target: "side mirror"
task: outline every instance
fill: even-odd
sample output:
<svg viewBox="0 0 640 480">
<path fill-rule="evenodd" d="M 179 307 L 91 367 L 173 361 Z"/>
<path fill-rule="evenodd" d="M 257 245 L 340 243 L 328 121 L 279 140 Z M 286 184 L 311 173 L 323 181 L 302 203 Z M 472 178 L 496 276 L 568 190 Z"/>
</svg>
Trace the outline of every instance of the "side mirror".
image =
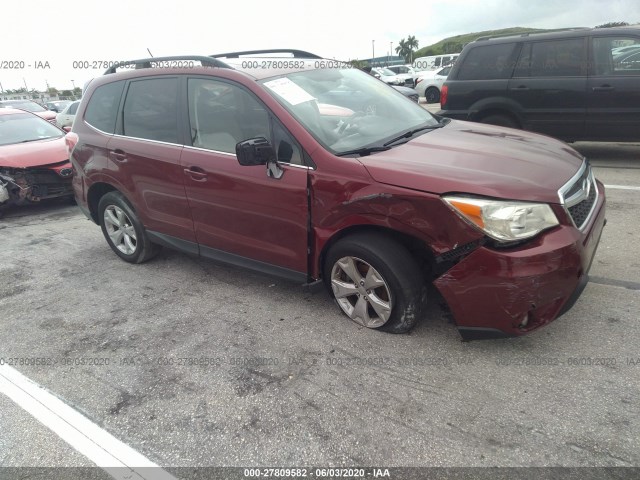
<svg viewBox="0 0 640 480">
<path fill-rule="evenodd" d="M 263 137 L 258 137 L 239 142 L 236 146 L 236 153 L 239 164 L 243 166 L 248 166 L 265 165 L 271 161 L 275 161 L 276 157 L 275 150 L 268 140 Z"/>
</svg>

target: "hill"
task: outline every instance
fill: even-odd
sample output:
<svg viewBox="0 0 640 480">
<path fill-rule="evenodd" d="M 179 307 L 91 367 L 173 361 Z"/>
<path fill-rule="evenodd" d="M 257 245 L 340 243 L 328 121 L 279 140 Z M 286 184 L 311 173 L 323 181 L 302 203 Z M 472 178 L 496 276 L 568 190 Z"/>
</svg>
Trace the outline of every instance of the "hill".
<svg viewBox="0 0 640 480">
<path fill-rule="evenodd" d="M 519 27 L 513 27 L 504 29 L 484 31 L 459 35 L 446 38 L 432 45 L 421 48 L 413 54 L 413 58 L 417 58 L 430 55 L 436 55 L 450 53 L 459 53 L 466 44 L 473 41 L 482 36 L 515 35 L 525 33 L 537 33 L 553 30 L 538 29 Z"/>
</svg>

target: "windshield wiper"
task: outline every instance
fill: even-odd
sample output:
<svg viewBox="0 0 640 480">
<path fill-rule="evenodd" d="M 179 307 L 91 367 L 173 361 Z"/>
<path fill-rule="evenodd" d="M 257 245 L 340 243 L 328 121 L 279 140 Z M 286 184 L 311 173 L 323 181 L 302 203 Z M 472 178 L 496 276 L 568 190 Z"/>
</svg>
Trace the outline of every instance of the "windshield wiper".
<svg viewBox="0 0 640 480">
<path fill-rule="evenodd" d="M 400 140 L 411 137 L 417 133 L 427 130 L 431 130 L 444 127 L 446 123 L 437 123 L 439 124 L 428 126 L 420 127 L 406 132 L 400 135 L 385 143 L 384 146 L 388 146 Z"/>
<path fill-rule="evenodd" d="M 379 146 L 365 147 L 357 149 L 350 150 L 336 154 L 338 156 L 344 156 L 354 154 L 358 154 L 361 156 L 366 156 L 372 153 L 376 152 L 387 151 L 392 147 L 386 146 Z"/>
</svg>

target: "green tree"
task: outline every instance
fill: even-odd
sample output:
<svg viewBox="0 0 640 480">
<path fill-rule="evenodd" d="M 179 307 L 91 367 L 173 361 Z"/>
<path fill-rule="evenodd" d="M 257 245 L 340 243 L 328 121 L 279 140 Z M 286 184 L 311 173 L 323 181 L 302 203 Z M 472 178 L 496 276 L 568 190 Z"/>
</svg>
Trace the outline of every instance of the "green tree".
<svg viewBox="0 0 640 480">
<path fill-rule="evenodd" d="M 596 26 L 595 28 L 605 28 L 614 27 L 629 26 L 629 23 L 625 22 L 610 22 L 608 23 Z"/>
<path fill-rule="evenodd" d="M 413 56 L 414 52 L 418 49 L 419 45 L 419 41 L 413 35 L 409 35 L 411 36 L 408 36 L 406 44 L 409 49 L 409 63 L 413 63 Z"/>
<path fill-rule="evenodd" d="M 80 97 L 82 94 L 82 89 L 79 87 L 75 87 L 73 90 L 73 95 L 77 97 Z"/>
<path fill-rule="evenodd" d="M 355 60 L 350 60 L 349 63 L 352 67 L 356 68 L 361 69 L 367 66 L 368 66 L 368 62 L 362 60 L 354 59 Z"/>
<path fill-rule="evenodd" d="M 395 51 L 398 55 L 402 56 L 405 60 L 405 61 L 410 63 L 409 60 L 411 53 L 409 48 L 405 39 L 401 39 L 398 43 L 398 45 L 395 49 Z"/>
<path fill-rule="evenodd" d="M 463 47 L 463 46 L 460 42 L 450 41 L 451 42 L 447 42 L 442 45 L 442 54 L 459 53 L 460 53 Z"/>
<path fill-rule="evenodd" d="M 54 87 L 50 87 L 47 89 L 47 93 L 51 96 L 57 96 L 59 95 L 59 91 Z"/>
</svg>

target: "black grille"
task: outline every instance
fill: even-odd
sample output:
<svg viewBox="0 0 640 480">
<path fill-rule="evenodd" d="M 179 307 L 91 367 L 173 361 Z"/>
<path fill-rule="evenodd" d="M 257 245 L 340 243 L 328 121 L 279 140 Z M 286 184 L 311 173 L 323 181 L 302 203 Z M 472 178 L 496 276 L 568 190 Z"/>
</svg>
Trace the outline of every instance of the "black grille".
<svg viewBox="0 0 640 480">
<path fill-rule="evenodd" d="M 591 186 L 588 197 L 575 205 L 568 208 L 568 210 L 575 224 L 578 228 L 582 228 L 592 210 L 597 198 L 597 192 L 595 182 L 591 182 Z"/>
</svg>

